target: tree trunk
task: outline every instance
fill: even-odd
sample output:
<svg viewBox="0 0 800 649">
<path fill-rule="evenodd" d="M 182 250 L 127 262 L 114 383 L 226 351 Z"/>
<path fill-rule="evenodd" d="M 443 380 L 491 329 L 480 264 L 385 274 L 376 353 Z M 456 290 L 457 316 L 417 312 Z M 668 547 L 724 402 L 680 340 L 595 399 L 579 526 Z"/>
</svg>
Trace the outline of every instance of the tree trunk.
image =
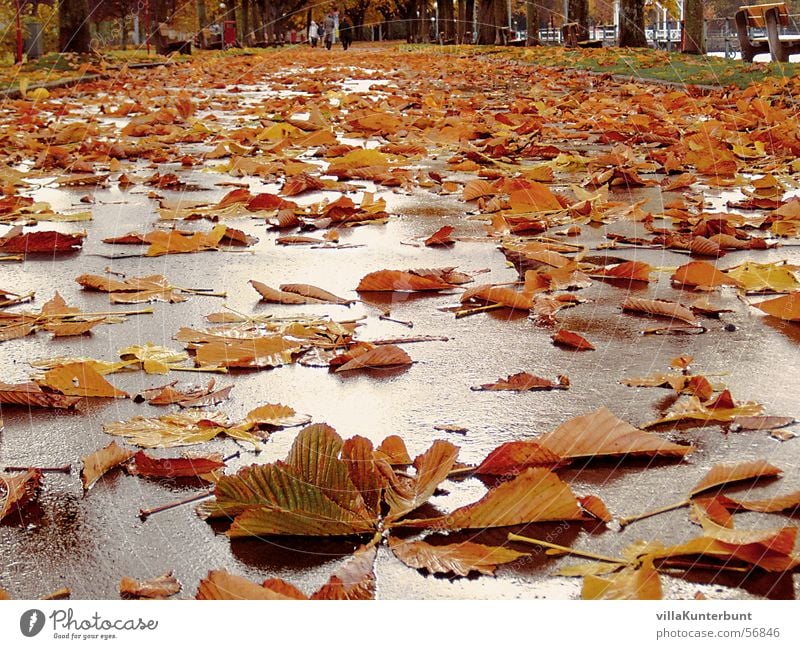
<svg viewBox="0 0 800 649">
<path fill-rule="evenodd" d="M 493 44 L 495 40 L 494 9 L 494 0 L 477 0 L 477 44 Z"/>
<path fill-rule="evenodd" d="M 67 52 L 86 53 L 90 52 L 91 42 L 91 36 L 89 20 L 89 11 L 88 0 L 62 0 L 59 6 L 59 47 L 61 52 Z"/>
<path fill-rule="evenodd" d="M 206 13 L 205 0 L 196 0 L 196 11 L 198 22 L 198 29 L 201 35 L 202 40 L 202 30 L 207 26 L 206 21 Z"/>
<path fill-rule="evenodd" d="M 684 12 L 684 26 L 681 52 L 691 54 L 706 54 L 706 49 L 703 14 L 703 3 L 699 0 L 684 0 L 683 4 Z"/>
<path fill-rule="evenodd" d="M 242 28 L 242 36 L 241 41 L 243 46 L 247 46 L 252 41 L 250 25 L 250 0 L 241 0 Z"/>
<path fill-rule="evenodd" d="M 494 43 L 498 45 L 505 45 L 507 41 L 508 33 L 507 25 L 508 21 L 508 0 L 494 0 L 494 20 L 495 36 Z"/>
<path fill-rule="evenodd" d="M 526 16 L 527 32 L 526 45 L 531 46 L 540 45 L 539 34 L 539 5 L 535 2 L 531 0 L 526 1 Z"/>
<path fill-rule="evenodd" d="M 619 29 L 619 45 L 622 47 L 646 47 L 647 43 L 644 28 L 644 0 L 621 0 L 619 18 L 620 22 Z"/>
<path fill-rule="evenodd" d="M 419 11 L 418 42 L 426 43 L 430 43 L 430 30 L 428 4 L 425 0 L 418 3 L 420 8 Z"/>
<path fill-rule="evenodd" d="M 585 41 L 589 39 L 588 22 L 588 0 L 569 0 L 568 7 L 568 15 L 567 22 L 578 23 L 577 41 Z"/>
<path fill-rule="evenodd" d="M 453 0 L 439 0 L 439 32 L 444 34 L 444 40 L 449 41 L 454 40 L 456 31 L 455 28 Z"/>
</svg>

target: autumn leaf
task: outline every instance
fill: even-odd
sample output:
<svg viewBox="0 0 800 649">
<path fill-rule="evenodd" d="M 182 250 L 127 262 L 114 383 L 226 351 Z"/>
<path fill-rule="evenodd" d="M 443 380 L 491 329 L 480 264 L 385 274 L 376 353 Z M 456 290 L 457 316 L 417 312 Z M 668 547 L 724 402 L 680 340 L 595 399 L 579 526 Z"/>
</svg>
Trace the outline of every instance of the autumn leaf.
<svg viewBox="0 0 800 649">
<path fill-rule="evenodd" d="M 535 441 L 511 441 L 503 444 L 491 451 L 487 456 L 472 472 L 477 475 L 487 475 L 508 476 L 517 475 L 524 470 L 531 467 L 555 467 L 562 462 L 562 458 Z"/>
<path fill-rule="evenodd" d="M 445 246 L 449 246 L 455 243 L 451 236 L 454 230 L 453 226 L 443 226 L 438 230 L 427 238 L 425 239 L 424 244 L 429 247 Z"/>
<path fill-rule="evenodd" d="M 148 374 L 167 374 L 173 366 L 189 359 L 187 352 L 173 350 L 166 347 L 155 345 L 149 342 L 142 345 L 133 345 L 120 350 L 119 355 L 123 361 L 136 361 L 141 364 L 142 369 Z"/>
<path fill-rule="evenodd" d="M 348 306 L 356 301 L 354 300 L 348 300 L 337 296 L 325 290 L 310 284 L 282 284 L 279 289 L 284 292 L 292 293 L 322 302 Z"/>
<path fill-rule="evenodd" d="M 347 362 L 337 367 L 336 373 L 364 369 L 370 369 L 392 367 L 399 367 L 412 364 L 412 359 L 406 352 L 396 345 L 391 344 L 377 346 L 356 356 Z"/>
<path fill-rule="evenodd" d="M 37 469 L 29 469 L 26 471 L 12 476 L 7 473 L 0 474 L 0 521 L 4 520 L 8 515 L 23 508 L 27 503 L 35 497 L 39 489 L 43 473 Z"/>
<path fill-rule="evenodd" d="M 155 458 L 148 455 L 143 451 L 138 451 L 133 457 L 133 461 L 128 470 L 129 474 L 145 477 L 172 478 L 186 477 L 195 478 L 204 476 L 226 466 L 220 454 L 214 454 L 204 457 Z"/>
<path fill-rule="evenodd" d="M 800 267 L 783 262 L 759 263 L 752 261 L 747 261 L 740 265 L 724 270 L 725 274 L 733 278 L 746 293 L 759 293 L 763 292 L 786 293 L 797 292 L 800 288 L 800 281 L 795 274 Z"/>
<path fill-rule="evenodd" d="M 58 366 L 46 371 L 43 378 L 37 382 L 42 385 L 68 396 L 115 398 L 129 398 L 128 393 L 117 389 L 102 377 L 90 364 L 82 363 L 72 363 Z"/>
<path fill-rule="evenodd" d="M 672 320 L 679 320 L 695 326 L 697 325 L 697 321 L 693 311 L 678 303 L 665 300 L 657 300 L 629 297 L 621 304 L 622 310 L 668 318 Z"/>
<path fill-rule="evenodd" d="M 758 512 L 769 513 L 773 513 L 794 510 L 800 507 L 800 491 L 796 491 L 791 493 L 769 497 L 765 499 L 749 500 L 726 495 L 722 497 L 725 505 L 735 509 Z"/>
<path fill-rule="evenodd" d="M 432 545 L 424 541 L 402 541 L 389 537 L 389 547 L 395 556 L 408 566 L 420 570 L 424 570 L 432 574 L 451 574 L 461 577 L 466 577 L 472 572 L 493 576 L 498 565 L 506 564 L 528 555 L 502 547 L 493 547 L 471 542 L 455 543 L 444 545 Z"/>
<path fill-rule="evenodd" d="M 765 301 L 752 305 L 767 314 L 780 319 L 790 321 L 800 321 L 800 291 L 792 293 L 776 298 Z"/>
<path fill-rule="evenodd" d="M 587 600 L 605 599 L 610 600 L 662 600 L 662 589 L 659 574 L 654 568 L 652 559 L 648 558 L 638 567 L 627 566 L 611 577 L 602 577 L 594 575 L 585 575 L 581 598 Z"/>
<path fill-rule="evenodd" d="M 578 501 L 566 483 L 548 469 L 542 468 L 528 468 L 513 479 L 492 489 L 479 501 L 455 510 L 448 515 L 437 518 L 401 521 L 397 525 L 409 527 L 421 527 L 442 530 L 479 529 L 502 527 L 535 522 L 562 520 L 581 520 L 583 516 Z"/>
<path fill-rule="evenodd" d="M 254 289 L 260 294 L 263 301 L 281 304 L 317 304 L 322 303 L 322 300 L 306 296 L 293 292 L 289 292 L 275 289 L 255 280 L 248 281 Z"/>
<path fill-rule="evenodd" d="M 671 277 L 671 280 L 677 284 L 695 288 L 699 290 L 711 290 L 720 286 L 730 285 L 731 286 L 739 286 L 739 282 L 731 276 L 718 270 L 714 265 L 703 261 L 692 261 L 678 268 Z"/>
<path fill-rule="evenodd" d="M 370 273 L 361 279 L 356 290 L 360 292 L 379 291 L 411 292 L 416 291 L 436 291 L 453 288 L 453 285 L 437 277 L 422 276 L 408 271 L 390 270 L 383 270 Z"/>
<path fill-rule="evenodd" d="M 33 407 L 68 409 L 74 408 L 81 401 L 81 397 L 72 397 L 43 391 L 39 384 L 32 382 L 17 384 L 9 384 L 0 382 L 0 403 Z"/>
<path fill-rule="evenodd" d="M 91 454 L 81 458 L 82 465 L 81 476 L 81 480 L 85 491 L 89 490 L 105 473 L 128 460 L 133 456 L 132 452 L 121 447 L 112 441 L 109 445 Z"/>
<path fill-rule="evenodd" d="M 769 464 L 764 460 L 756 460 L 735 463 L 719 464 L 714 466 L 690 492 L 690 496 L 694 496 L 707 490 L 734 482 L 766 477 L 776 477 L 782 473 L 781 469 Z"/>
<path fill-rule="evenodd" d="M 560 457 L 566 459 L 632 455 L 662 455 L 676 457 L 682 457 L 694 450 L 692 446 L 675 444 L 664 440 L 650 433 L 636 428 L 614 416 L 608 409 L 602 408 L 594 412 L 569 420 L 552 431 L 544 434 L 537 439 L 538 443 Z"/>
<path fill-rule="evenodd" d="M 724 390 L 715 400 L 703 402 L 698 396 L 692 396 L 682 401 L 677 402 L 667 415 L 651 422 L 644 424 L 642 428 L 648 428 L 665 423 L 687 420 L 694 420 L 702 422 L 731 422 L 738 417 L 760 415 L 763 411 L 763 406 L 755 402 L 746 402 L 735 404 L 728 390 Z"/>
<path fill-rule="evenodd" d="M 520 392 L 527 391 L 561 389 L 568 389 L 570 384 L 569 379 L 565 376 L 559 376 L 556 382 L 538 377 L 526 372 L 521 372 L 509 376 L 505 379 L 499 379 L 496 382 L 472 387 L 471 389 L 477 391 L 516 391 Z"/>
<path fill-rule="evenodd" d="M 390 435 L 382 441 L 376 450 L 376 455 L 385 458 L 387 462 L 392 465 L 408 465 L 412 464 L 412 460 L 409 455 L 404 441 L 397 435 Z"/>
<path fill-rule="evenodd" d="M 533 304 L 533 299 L 531 293 L 525 293 L 506 287 L 486 284 L 477 286 L 469 289 L 461 296 L 461 303 L 474 302 L 479 302 L 493 304 L 499 304 L 511 309 L 530 310 Z"/>
<path fill-rule="evenodd" d="M 593 350 L 595 349 L 594 345 L 579 334 L 565 329 L 560 329 L 551 337 L 554 344 L 578 350 Z"/>
<path fill-rule="evenodd" d="M 179 293 L 180 288 L 173 286 L 163 275 L 155 275 L 138 278 L 131 278 L 121 281 L 112 278 L 95 275 L 86 274 L 78 276 L 75 281 L 86 289 L 110 293 L 110 299 L 112 303 L 125 304 L 136 304 L 157 301 L 172 303 L 184 302 L 188 299 Z"/>
<path fill-rule="evenodd" d="M 129 577 L 124 577 L 120 580 L 119 587 L 119 592 L 122 598 L 147 599 L 164 599 L 180 592 L 182 587 L 171 571 L 161 576 L 146 580 L 139 581 Z"/>
<path fill-rule="evenodd" d="M 199 345 L 196 352 L 195 361 L 198 366 L 248 367 L 257 368 L 276 367 L 292 363 L 294 359 L 303 349 L 302 345 L 296 341 L 280 335 L 272 335 L 238 340 L 223 339 L 215 342 Z"/>
<path fill-rule="evenodd" d="M 195 600 L 283 600 L 308 599 L 299 591 L 279 579 L 277 584 L 271 584 L 267 586 L 258 585 L 243 577 L 233 575 L 223 570 L 212 570 L 200 582 Z M 288 590 L 287 586 L 293 590 Z"/>
<path fill-rule="evenodd" d="M 600 268 L 590 273 L 590 277 L 596 277 L 606 279 L 625 279 L 633 281 L 650 282 L 650 273 L 654 270 L 647 262 L 627 261 L 612 266 Z"/>
<path fill-rule="evenodd" d="M 14 228 L 0 237 L 0 251 L 8 253 L 21 253 L 25 254 L 38 253 L 64 253 L 73 252 L 82 247 L 86 233 L 70 234 L 65 234 L 53 231 L 39 231 L 22 234 L 22 228 Z"/>
</svg>

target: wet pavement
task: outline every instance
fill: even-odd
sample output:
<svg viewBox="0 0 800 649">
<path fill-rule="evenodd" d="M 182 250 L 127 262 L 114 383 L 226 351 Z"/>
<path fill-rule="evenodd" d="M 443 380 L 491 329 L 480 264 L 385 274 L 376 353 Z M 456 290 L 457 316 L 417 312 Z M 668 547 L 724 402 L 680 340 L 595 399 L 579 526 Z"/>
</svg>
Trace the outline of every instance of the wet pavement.
<svg viewBox="0 0 800 649">
<path fill-rule="evenodd" d="M 153 303 L 154 314 L 134 316 L 122 324 L 97 326 L 89 336 L 53 340 L 45 332 L 0 344 L 2 381 L 24 381 L 32 372 L 29 362 L 62 355 L 114 360 L 120 347 L 148 342 L 181 348 L 172 338 L 181 326 L 207 327 L 204 316 L 225 306 L 242 313 L 327 315 L 335 319 L 364 318 L 358 336 L 366 340 L 409 335 L 445 336 L 450 340 L 403 345 L 415 362 L 410 368 L 343 374 L 298 365 L 215 376 L 220 386 L 234 384 L 231 399 L 218 406 L 235 420 L 265 402 L 285 404 L 335 428 L 344 438 L 359 434 L 377 443 L 390 434 L 401 435 L 413 456 L 424 451 L 434 439 L 447 439 L 460 447 L 459 461 L 477 463 L 502 442 L 533 437 L 571 418 L 604 406 L 635 426 L 662 416 L 672 403 L 670 390 L 625 387 L 620 380 L 665 370 L 676 355 L 693 354 L 697 371 L 720 377 L 738 400 L 758 400 L 769 414 L 798 416 L 800 326 L 764 317 L 724 288 L 720 298 L 734 312 L 702 322 L 709 330 L 701 336 L 644 336 L 640 332 L 658 321 L 620 312 L 619 305 L 631 293 L 689 302 L 696 298 L 670 286 L 668 272 L 647 288 L 598 280 L 579 294 L 588 301 L 558 314 L 560 326 L 583 333 L 598 349 L 582 353 L 553 346 L 551 329 L 520 313 L 501 310 L 458 319 L 440 308 L 457 303 L 459 294 L 366 296 L 354 306 L 279 306 L 263 303 L 247 283 L 251 278 L 268 284 L 311 283 L 350 299 L 360 278 L 373 270 L 454 266 L 484 282 L 512 282 L 518 277 L 460 192 L 438 195 L 423 188 L 396 190 L 355 183 L 387 200 L 388 223 L 341 229 L 341 242 L 359 247 L 327 249 L 275 245 L 276 233 L 259 220 L 244 218 L 227 222 L 260 240 L 247 250 L 115 259 L 104 256 L 135 251 L 101 243 L 102 238 L 148 229 L 157 222 L 157 203 L 148 197 L 149 187 L 119 188 L 114 175 L 106 188 L 34 188 L 29 194 L 63 212 L 91 209 L 94 221 L 83 224 L 41 224 L 36 228 L 73 232 L 87 227 L 88 237 L 81 253 L 0 266 L 0 287 L 19 292 L 36 291 L 36 309 L 57 289 L 69 304 L 90 312 L 111 309 L 105 294 L 84 291 L 72 279 L 83 273 L 102 274 L 105 268 L 133 277 L 161 273 L 177 285 L 227 291 L 228 298 L 194 297 L 182 304 Z M 199 491 L 196 484 L 137 478 L 114 470 L 84 495 L 78 477 L 79 458 L 109 443 L 102 423 L 164 413 L 165 409 L 125 400 L 88 399 L 76 413 L 3 406 L 0 465 L 74 465 L 73 475 L 47 474 L 39 500 L 0 525 L 0 585 L 18 598 L 34 598 L 66 586 L 76 598 L 115 598 L 120 577 L 149 578 L 172 570 L 184 586 L 181 596 L 193 596 L 200 578 L 218 567 L 260 582 L 270 576 L 282 577 L 310 593 L 360 544 L 358 540 L 271 539 L 228 540 L 222 528 L 203 522 L 188 505 L 139 521 L 139 509 L 168 503 Z M 753 498 L 800 489 L 800 441 L 778 442 L 763 431 L 728 433 L 722 426 L 660 428 L 670 439 L 694 443 L 698 450 L 684 462 L 636 460 L 594 462 L 559 472 L 578 494 L 599 494 L 614 515 L 625 516 L 676 501 L 716 462 L 763 458 L 785 470 L 782 480 L 736 490 Z M 419 92 L 419 61 L 412 66 L 399 55 L 357 49 L 349 55 L 317 53 L 303 60 L 314 68 L 287 69 L 278 54 L 252 58 L 232 68 L 245 79 L 230 78 L 216 68 L 212 90 L 201 75 L 186 75 L 193 97 L 206 97 L 215 129 L 258 123 L 253 114 L 267 115 L 272 98 L 292 96 L 292 77 L 319 79 L 334 104 L 343 95 L 394 96 Z M 577 561 L 538 553 L 498 570 L 497 576 L 454 580 L 431 577 L 406 567 L 382 546 L 376 565 L 378 598 L 572 598 L 580 596 L 581 580 L 552 576 L 560 567 Z M 511 531 L 603 554 L 615 554 L 639 538 L 677 544 L 699 533 L 682 509 L 633 524 L 622 531 L 592 523 L 563 522 L 451 535 L 498 546 Z M 798 579 L 790 575 L 722 573 L 697 570 L 665 577 L 665 597 L 692 598 L 698 591 L 710 598 L 794 598 Z M 246 183 L 252 192 L 278 191 L 283 184 L 161 163 L 160 172 L 173 171 L 200 191 L 156 190 L 166 201 L 217 201 L 231 189 L 227 182 Z M 551 378 L 568 374 L 572 386 L 566 391 L 515 393 L 472 392 L 469 387 L 520 371 Z M 228 469 L 284 458 L 298 429 L 274 432 L 258 456 L 222 437 L 190 451 L 241 452 Z M 446 483 L 431 504 L 445 511 L 480 498 L 487 488 L 477 477 Z M 108 376 L 113 385 L 132 394 L 174 380 L 202 380 L 211 375 L 154 376 L 135 371 Z M 610 254 L 667 268 L 686 263 L 687 255 L 661 250 L 618 250 Z M 730 267 L 745 259 L 800 261 L 796 247 L 728 253 L 720 265 Z M 503 69 L 492 81 L 489 104 L 525 88 L 524 71 Z M 429 159 L 411 160 L 411 169 L 437 170 L 458 182 L 474 176 L 447 172 L 448 150 L 440 149 Z M 445 224 L 454 225 L 457 241 L 451 249 L 426 248 L 420 241 Z M 597 245 L 608 231 L 634 230 L 632 224 L 586 225 L 579 243 Z M 648 188 L 614 192 L 619 201 L 647 200 L 653 209 L 670 196 Z M 99 95 L 79 86 L 63 94 L 94 114 Z M 769 527 L 786 520 L 783 515 L 737 515 L 742 527 Z M 170 83 L 169 73 L 136 72 L 131 88 L 141 81 Z M 127 90 L 109 85 L 99 99 L 109 106 L 120 102 Z M 301 205 L 337 197 L 339 192 L 317 192 L 295 197 Z M 705 199 L 718 205 L 739 193 L 710 189 Z M 413 322 L 413 329 L 377 317 L 387 307 L 394 319 Z M 468 429 L 464 435 L 434 430 L 447 423 Z M 180 144 L 190 154 L 212 149 L 210 145 Z M 208 230 L 208 221 L 180 223 L 181 228 Z M 554 186 L 561 189 L 580 177 L 563 175 Z M 121 127 L 126 120 L 101 118 L 103 124 Z M 141 162 L 128 173 L 151 174 Z M 90 207 L 79 200 L 88 194 L 94 199 Z"/>
</svg>

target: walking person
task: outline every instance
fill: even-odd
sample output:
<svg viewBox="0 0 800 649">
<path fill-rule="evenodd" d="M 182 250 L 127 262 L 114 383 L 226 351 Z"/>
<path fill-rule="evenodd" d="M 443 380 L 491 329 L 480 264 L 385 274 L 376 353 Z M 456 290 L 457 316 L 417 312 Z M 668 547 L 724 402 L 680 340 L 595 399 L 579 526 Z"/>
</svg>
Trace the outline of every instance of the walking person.
<svg viewBox="0 0 800 649">
<path fill-rule="evenodd" d="M 335 22 L 333 14 L 330 11 L 326 16 L 323 22 L 324 36 L 324 41 L 326 49 L 330 50 L 332 48 L 335 28 Z"/>
<path fill-rule="evenodd" d="M 313 19 L 310 23 L 308 30 L 308 39 L 311 44 L 312 48 L 316 48 L 319 36 L 319 29 L 317 24 Z"/>
<path fill-rule="evenodd" d="M 353 24 L 346 14 L 340 22 L 339 29 L 340 39 L 344 50 L 347 50 L 351 45 L 353 38 Z"/>
</svg>

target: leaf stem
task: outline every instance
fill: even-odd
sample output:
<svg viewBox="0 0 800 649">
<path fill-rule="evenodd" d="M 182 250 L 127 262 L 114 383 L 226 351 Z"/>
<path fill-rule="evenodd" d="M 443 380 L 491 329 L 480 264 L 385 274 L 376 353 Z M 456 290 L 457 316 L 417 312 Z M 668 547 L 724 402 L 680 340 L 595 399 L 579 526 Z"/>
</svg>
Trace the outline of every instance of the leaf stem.
<svg viewBox="0 0 800 649">
<path fill-rule="evenodd" d="M 214 496 L 214 490 L 209 490 L 184 499 L 149 509 L 140 509 L 139 514 L 139 518 L 143 521 L 147 520 L 151 515 L 169 510 L 183 505 L 188 504 L 207 498 Z"/>
<path fill-rule="evenodd" d="M 668 505 L 640 514 L 628 517 L 618 519 L 618 523 L 622 528 L 634 522 L 660 514 L 684 507 L 690 505 L 690 500 L 687 499 L 682 501 Z"/>
<path fill-rule="evenodd" d="M 478 307 L 463 309 L 455 312 L 455 318 L 458 319 L 475 314 L 486 312 L 503 308 L 507 308 L 504 304 L 497 303 L 487 305 Z"/>
<path fill-rule="evenodd" d="M 518 535 L 509 532 L 507 539 L 511 541 L 515 541 L 527 543 L 560 551 L 567 554 L 610 563 L 622 565 L 626 563 L 619 559 L 584 551 L 578 550 L 541 540 Z"/>
</svg>

